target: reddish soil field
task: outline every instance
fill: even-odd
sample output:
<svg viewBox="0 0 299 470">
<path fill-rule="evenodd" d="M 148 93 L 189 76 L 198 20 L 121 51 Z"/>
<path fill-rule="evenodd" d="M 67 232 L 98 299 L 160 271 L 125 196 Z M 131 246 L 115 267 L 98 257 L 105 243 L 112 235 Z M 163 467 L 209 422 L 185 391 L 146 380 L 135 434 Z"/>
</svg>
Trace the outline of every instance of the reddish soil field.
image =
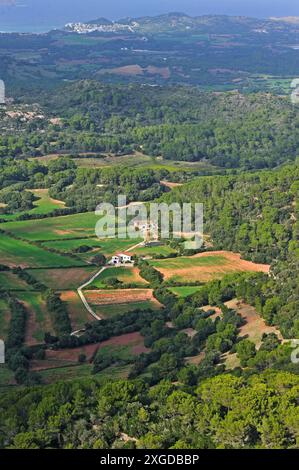
<svg viewBox="0 0 299 470">
<path fill-rule="evenodd" d="M 150 289 L 120 289 L 118 290 L 103 290 L 89 291 L 85 291 L 85 296 L 88 302 L 89 303 L 95 305 L 101 305 L 124 304 L 134 302 L 141 302 L 149 300 L 155 300 L 153 296 L 153 291 Z"/>
</svg>

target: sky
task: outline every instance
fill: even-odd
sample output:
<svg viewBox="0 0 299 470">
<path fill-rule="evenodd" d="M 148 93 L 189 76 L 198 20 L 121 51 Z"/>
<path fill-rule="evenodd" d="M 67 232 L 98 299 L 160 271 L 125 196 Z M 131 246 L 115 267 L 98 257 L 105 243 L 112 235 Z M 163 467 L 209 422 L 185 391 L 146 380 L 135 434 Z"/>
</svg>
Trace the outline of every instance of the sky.
<svg viewBox="0 0 299 470">
<path fill-rule="evenodd" d="M 101 17 L 106 17 L 110 19 L 118 19 L 128 16 L 136 17 L 146 15 L 153 15 L 176 11 L 184 12 L 191 15 L 214 14 L 240 15 L 257 17 L 282 16 L 299 16 L 299 0 L 0 0 L 0 31 L 13 30 L 17 31 L 44 30 L 54 27 L 59 27 L 70 21 L 84 21 Z"/>
</svg>

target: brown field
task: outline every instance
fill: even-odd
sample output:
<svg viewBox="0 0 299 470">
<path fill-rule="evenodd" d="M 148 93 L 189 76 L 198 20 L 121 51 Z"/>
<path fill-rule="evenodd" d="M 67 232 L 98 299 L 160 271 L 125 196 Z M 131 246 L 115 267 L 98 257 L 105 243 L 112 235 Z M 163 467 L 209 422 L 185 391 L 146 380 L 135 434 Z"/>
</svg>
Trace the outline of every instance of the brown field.
<svg viewBox="0 0 299 470">
<path fill-rule="evenodd" d="M 137 332 L 126 334 L 120 336 L 114 337 L 101 343 L 92 344 L 77 348 L 58 350 L 46 350 L 46 359 L 43 361 L 32 361 L 31 366 L 31 370 L 42 370 L 60 367 L 78 363 L 78 358 L 80 354 L 85 354 L 87 358 L 87 361 L 91 362 L 95 354 L 98 350 L 108 346 L 130 346 L 132 354 L 138 355 L 149 351 L 144 345 L 144 339 L 139 332 Z"/>
<path fill-rule="evenodd" d="M 162 180 L 161 182 L 160 180 L 160 184 L 171 189 L 182 186 L 184 184 L 180 183 L 170 182 Z"/>
<path fill-rule="evenodd" d="M 261 346 L 263 334 L 268 334 L 273 333 L 277 335 L 279 339 L 283 341 L 283 338 L 279 330 L 275 327 L 267 326 L 265 322 L 261 316 L 256 312 L 255 308 L 251 306 L 246 304 L 242 301 L 239 301 L 236 299 L 225 303 L 226 306 L 235 310 L 245 319 L 246 323 L 240 328 L 239 337 L 245 339 L 245 338 L 255 343 L 257 350 Z M 229 352 L 222 355 L 222 361 L 225 363 L 226 369 L 233 369 L 240 366 L 240 361 L 236 353 L 230 354 Z"/>
<path fill-rule="evenodd" d="M 153 295 L 153 291 L 150 289 L 120 289 L 118 290 L 103 290 L 89 291 L 85 291 L 85 296 L 88 302 L 89 303 L 95 305 L 102 305 L 123 304 L 130 303 L 143 302 L 149 300 L 157 302 Z"/>
<path fill-rule="evenodd" d="M 239 335 L 240 337 L 247 338 L 255 343 L 257 348 L 261 347 L 262 338 L 263 334 L 275 333 L 281 341 L 283 338 L 279 330 L 275 327 L 267 326 L 263 318 L 256 312 L 255 308 L 241 301 L 235 299 L 224 304 L 228 307 L 235 310 L 246 320 L 246 324 L 241 327 Z"/>
<path fill-rule="evenodd" d="M 143 71 L 142 67 L 136 64 L 132 65 L 129 65 L 112 69 L 106 70 L 103 71 L 103 72 L 115 74 L 126 75 L 143 75 Z"/>
<path fill-rule="evenodd" d="M 169 67 L 158 67 L 150 65 L 144 68 L 137 64 L 128 65 L 109 69 L 104 69 L 99 72 L 100 75 L 105 73 L 122 75 L 125 76 L 131 76 L 129 75 L 137 76 L 144 75 L 145 72 L 151 75 L 160 75 L 164 79 L 170 78 L 171 74 Z"/>
<path fill-rule="evenodd" d="M 189 357 L 185 360 L 187 364 L 198 365 L 202 362 L 205 357 L 205 353 L 203 350 L 201 353 L 196 356 Z"/>
<path fill-rule="evenodd" d="M 165 280 L 174 279 L 182 282 L 195 281 L 207 282 L 216 279 L 221 279 L 224 275 L 236 272 L 258 272 L 269 273 L 270 265 L 259 264 L 244 260 L 242 260 L 240 254 L 224 251 L 215 251 L 213 252 L 207 252 L 198 254 L 190 258 L 178 258 L 174 260 L 166 260 L 162 262 L 156 262 L 157 266 L 153 265 L 163 274 Z M 208 257 L 211 257 L 211 262 L 200 264 L 200 260 Z M 190 268 L 190 261 L 194 260 L 194 264 Z M 212 257 L 215 257 L 215 262 L 213 262 Z M 218 263 L 217 259 L 222 261 Z M 184 266 L 184 262 L 186 262 L 186 266 Z M 171 267 L 167 267 L 168 263 Z M 178 266 L 174 267 L 175 263 Z"/>
</svg>

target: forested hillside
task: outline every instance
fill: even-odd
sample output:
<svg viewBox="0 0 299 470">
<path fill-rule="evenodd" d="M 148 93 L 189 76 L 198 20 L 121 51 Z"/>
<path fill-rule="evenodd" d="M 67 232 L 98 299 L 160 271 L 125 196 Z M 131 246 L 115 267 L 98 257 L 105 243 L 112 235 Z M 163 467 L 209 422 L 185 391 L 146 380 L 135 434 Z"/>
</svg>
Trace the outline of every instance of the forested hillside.
<svg viewBox="0 0 299 470">
<path fill-rule="evenodd" d="M 298 409 L 296 405 L 299 382 L 299 376 L 280 372 L 269 372 L 245 378 L 225 375 L 203 381 L 196 387 L 177 386 L 168 381 L 164 381 L 151 388 L 141 382 L 114 382 L 101 387 L 92 381 L 79 384 L 62 383 L 43 389 L 30 389 L 1 396 L 0 405 L 3 410 L 0 419 L 1 429 L 0 446 L 18 449 L 62 448 L 69 449 L 79 448 L 108 449 L 170 449 L 245 448 L 295 448 L 299 446 Z"/>
<path fill-rule="evenodd" d="M 0 155 L 5 156 L 21 155 L 34 156 L 50 153 L 107 152 L 117 154 L 126 154 L 137 150 L 154 157 L 162 156 L 166 160 L 197 162 L 201 161 L 210 163 L 216 167 L 249 169 L 274 167 L 286 161 L 294 160 L 297 154 L 298 142 L 298 109 L 291 104 L 288 97 L 278 97 L 268 94 L 241 95 L 237 92 L 216 94 L 199 92 L 196 88 L 176 87 L 154 87 L 134 85 L 124 86 L 111 86 L 89 81 L 82 81 L 57 87 L 47 93 L 44 92 L 33 98 L 34 102 L 39 101 L 42 118 L 31 119 L 27 124 L 22 120 L 11 119 L 7 125 L 0 140 Z M 31 100 L 30 95 L 24 95 L 23 99 L 26 104 Z M 9 131 L 9 126 L 16 126 L 15 132 Z"/>
</svg>

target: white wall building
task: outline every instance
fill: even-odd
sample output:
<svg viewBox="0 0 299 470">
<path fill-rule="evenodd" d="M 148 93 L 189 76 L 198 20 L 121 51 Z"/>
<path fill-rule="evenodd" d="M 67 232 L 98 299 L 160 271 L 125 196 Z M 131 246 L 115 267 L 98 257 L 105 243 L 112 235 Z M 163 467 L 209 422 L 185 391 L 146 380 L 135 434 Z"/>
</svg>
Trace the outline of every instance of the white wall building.
<svg viewBox="0 0 299 470">
<path fill-rule="evenodd" d="M 126 253 L 118 253 L 112 257 L 111 264 L 120 264 L 131 263 L 132 261 L 132 256 Z"/>
</svg>

